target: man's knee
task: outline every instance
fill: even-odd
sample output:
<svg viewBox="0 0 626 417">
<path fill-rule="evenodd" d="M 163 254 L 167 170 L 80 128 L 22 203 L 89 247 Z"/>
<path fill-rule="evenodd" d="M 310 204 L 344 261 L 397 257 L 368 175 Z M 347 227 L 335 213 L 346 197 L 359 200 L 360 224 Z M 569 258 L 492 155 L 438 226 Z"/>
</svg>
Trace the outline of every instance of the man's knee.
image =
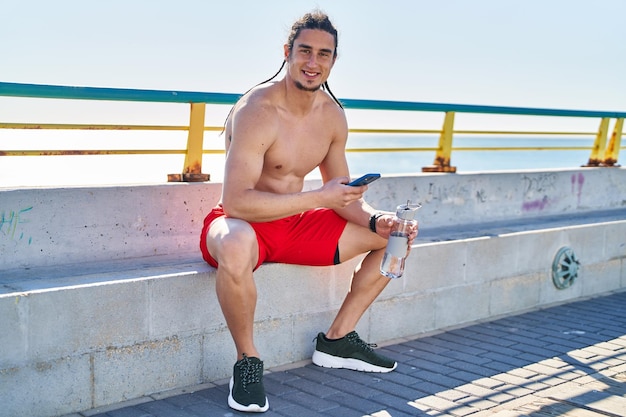
<svg viewBox="0 0 626 417">
<path fill-rule="evenodd" d="M 258 244 L 256 235 L 253 229 L 249 228 L 234 228 L 228 232 L 222 235 L 214 242 L 215 248 L 215 257 L 218 263 L 218 269 L 222 268 L 230 270 L 234 273 L 236 269 L 247 270 L 255 267 L 258 257 Z"/>
</svg>

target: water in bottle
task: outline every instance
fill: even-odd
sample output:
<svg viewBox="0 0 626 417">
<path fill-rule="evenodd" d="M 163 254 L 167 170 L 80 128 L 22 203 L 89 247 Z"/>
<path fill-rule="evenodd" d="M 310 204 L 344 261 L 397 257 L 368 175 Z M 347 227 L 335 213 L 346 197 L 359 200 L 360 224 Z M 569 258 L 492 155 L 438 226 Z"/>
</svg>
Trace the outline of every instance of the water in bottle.
<svg viewBox="0 0 626 417">
<path fill-rule="evenodd" d="M 417 224 L 417 220 L 415 220 L 415 215 L 417 211 L 421 206 L 420 204 L 411 204 L 410 199 L 406 204 L 398 205 L 396 214 L 384 256 L 381 263 L 380 270 L 381 274 L 390 278 L 398 278 L 403 275 L 408 248 L 408 239 L 411 227 Z"/>
</svg>

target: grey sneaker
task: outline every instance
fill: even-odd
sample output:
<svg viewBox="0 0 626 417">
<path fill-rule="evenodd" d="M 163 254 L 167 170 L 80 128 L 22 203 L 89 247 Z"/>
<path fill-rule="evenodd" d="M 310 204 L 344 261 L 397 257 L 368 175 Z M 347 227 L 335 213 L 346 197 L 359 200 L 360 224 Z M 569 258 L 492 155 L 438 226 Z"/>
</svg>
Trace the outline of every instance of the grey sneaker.
<svg viewBox="0 0 626 417">
<path fill-rule="evenodd" d="M 328 340 L 323 333 L 319 333 L 316 339 L 316 347 L 312 359 L 313 363 L 319 366 L 329 368 L 343 368 L 367 372 L 375 372 L 386 373 L 392 371 L 397 367 L 397 363 L 393 360 L 378 354 L 373 349 L 374 345 L 364 342 L 354 330 L 343 338 L 332 341 Z"/>
<path fill-rule="evenodd" d="M 235 410 L 247 412 L 263 412 L 267 411 L 269 407 L 269 403 L 265 394 L 263 383 L 263 363 L 259 358 L 253 357 L 249 357 L 244 354 L 243 359 L 237 362 L 234 366 L 234 372 L 229 384 L 229 390 L 228 405 Z"/>
</svg>

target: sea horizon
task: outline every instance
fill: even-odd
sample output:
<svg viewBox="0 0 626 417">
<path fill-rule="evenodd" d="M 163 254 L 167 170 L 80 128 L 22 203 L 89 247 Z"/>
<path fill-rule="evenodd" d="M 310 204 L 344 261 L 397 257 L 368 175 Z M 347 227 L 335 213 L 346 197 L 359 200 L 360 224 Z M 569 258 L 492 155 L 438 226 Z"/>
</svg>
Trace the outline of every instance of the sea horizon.
<svg viewBox="0 0 626 417">
<path fill-rule="evenodd" d="M 66 186 L 116 185 L 137 184 L 158 184 L 167 182 L 167 174 L 180 173 L 184 160 L 184 155 L 70 155 L 66 156 L 0 156 L 0 188 Z M 585 147 L 585 150 L 537 150 L 525 151 L 503 150 L 453 150 L 450 165 L 456 167 L 458 173 L 472 173 L 476 172 L 576 168 L 586 164 L 595 138 L 549 137 L 487 137 L 475 135 L 455 137 L 453 146 L 467 148 L 504 147 Z M 351 176 L 356 177 L 369 172 L 377 172 L 383 175 L 409 175 L 423 172 L 422 168 L 434 164 L 435 150 L 424 151 L 374 152 L 346 152 Z M 348 148 L 391 148 L 395 147 L 436 148 L 437 136 L 417 137 L 354 134 L 349 139 Z M 203 173 L 210 174 L 210 182 L 223 182 L 224 154 L 205 154 L 203 158 Z M 306 179 L 317 179 L 321 178 L 318 170 L 314 170 Z"/>
</svg>

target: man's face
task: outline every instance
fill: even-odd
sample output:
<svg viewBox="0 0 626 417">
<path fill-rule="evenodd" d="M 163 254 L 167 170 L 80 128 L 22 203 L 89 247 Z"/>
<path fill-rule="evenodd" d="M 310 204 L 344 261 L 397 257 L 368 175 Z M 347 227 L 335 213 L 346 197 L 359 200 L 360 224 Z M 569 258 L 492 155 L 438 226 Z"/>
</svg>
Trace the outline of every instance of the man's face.
<svg viewBox="0 0 626 417">
<path fill-rule="evenodd" d="M 288 72 L 296 86 L 300 89 L 306 91 L 317 91 L 328 78 L 332 67 L 335 61 L 335 43 L 333 35 L 325 31 L 312 29 L 305 29 L 300 32 L 298 36 L 294 41 L 291 52 L 288 45 L 285 45 L 285 57 L 288 63 Z"/>
</svg>

